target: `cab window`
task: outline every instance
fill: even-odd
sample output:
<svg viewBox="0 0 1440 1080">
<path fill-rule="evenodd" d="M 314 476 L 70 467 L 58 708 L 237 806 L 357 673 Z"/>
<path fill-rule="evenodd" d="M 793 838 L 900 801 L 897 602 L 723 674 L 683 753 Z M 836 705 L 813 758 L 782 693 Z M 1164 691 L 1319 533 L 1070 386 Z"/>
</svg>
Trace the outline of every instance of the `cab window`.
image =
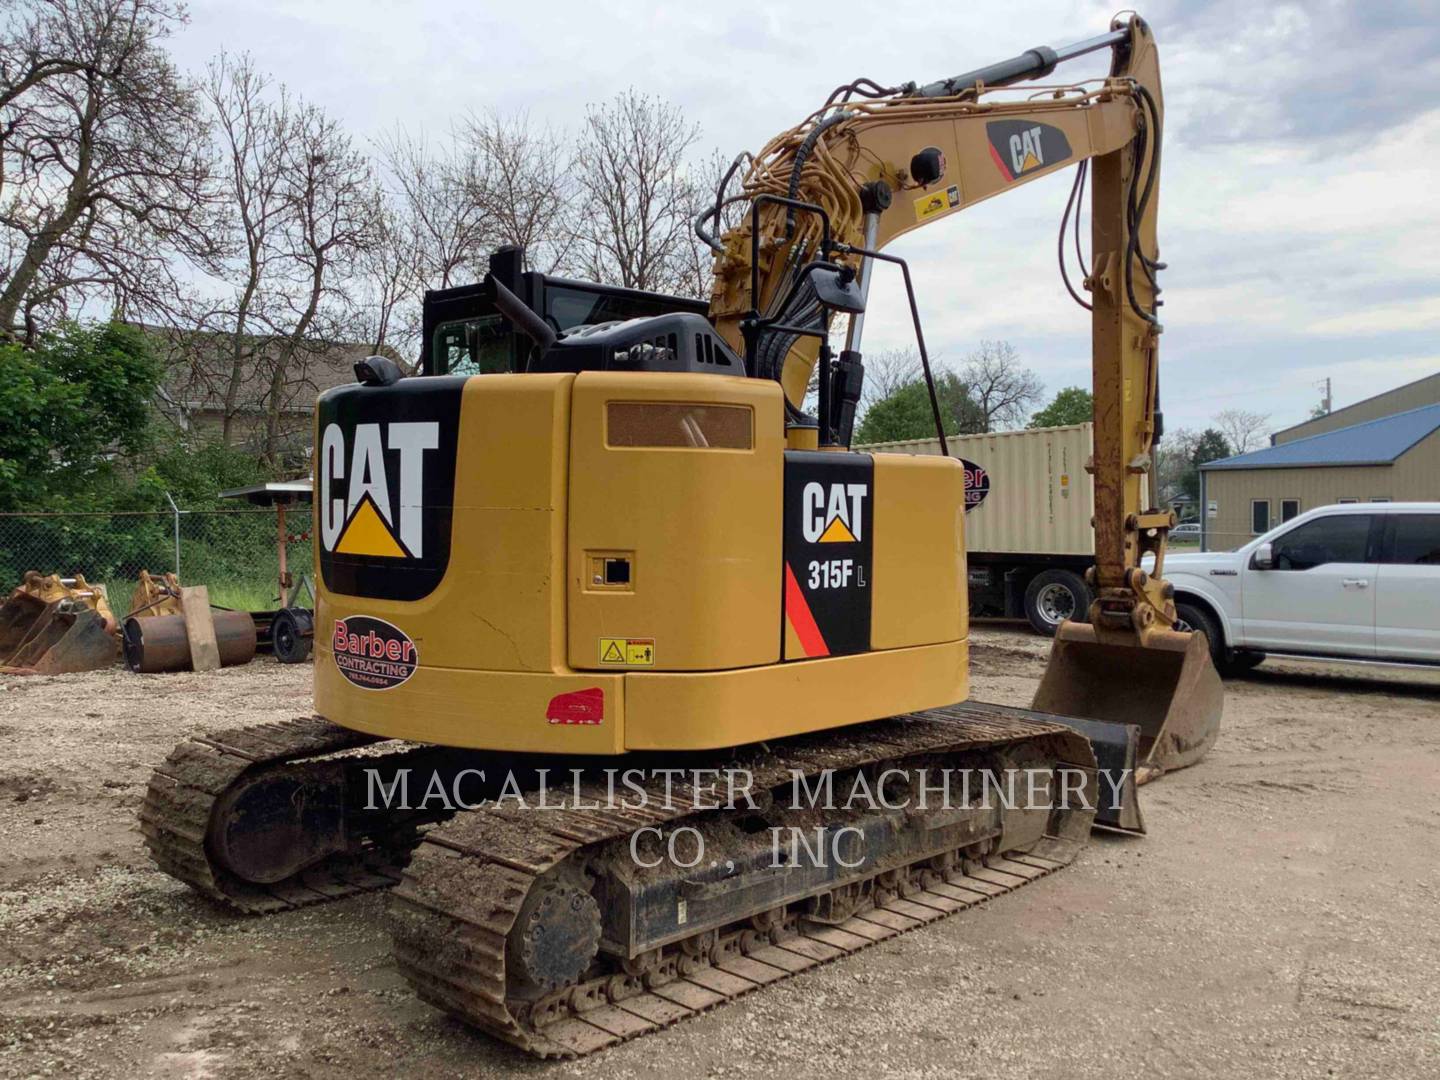
<svg viewBox="0 0 1440 1080">
<path fill-rule="evenodd" d="M 436 374 L 471 375 L 513 371 L 512 339 L 504 330 L 502 317 L 496 314 L 482 317 L 443 323 L 435 329 L 432 345 L 433 366 Z"/>
<path fill-rule="evenodd" d="M 678 310 L 674 299 L 662 296 L 650 297 L 611 294 L 549 283 L 545 291 L 545 317 L 552 326 L 560 330 L 566 330 L 579 325 L 589 325 L 669 313 Z"/>
<path fill-rule="evenodd" d="M 1394 514 L 1393 519 L 1393 538 L 1387 563 L 1410 565 L 1440 565 L 1440 514 Z"/>
<path fill-rule="evenodd" d="M 1307 570 L 1330 563 L 1367 563 L 1373 517 L 1367 514 L 1339 514 L 1313 520 L 1292 530 L 1273 542 L 1274 567 L 1279 570 Z"/>
</svg>

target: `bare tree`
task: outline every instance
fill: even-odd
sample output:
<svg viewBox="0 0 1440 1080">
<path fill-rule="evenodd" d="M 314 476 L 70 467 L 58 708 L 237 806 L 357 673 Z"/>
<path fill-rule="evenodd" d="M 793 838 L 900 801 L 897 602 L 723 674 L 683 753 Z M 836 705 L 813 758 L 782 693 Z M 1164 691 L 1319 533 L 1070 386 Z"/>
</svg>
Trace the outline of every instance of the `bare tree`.
<svg viewBox="0 0 1440 1080">
<path fill-rule="evenodd" d="M 287 162 L 280 191 L 285 205 L 283 258 L 287 272 L 287 285 L 282 294 L 285 324 L 273 348 L 266 351 L 269 368 L 265 456 L 273 464 L 279 460 L 282 414 L 300 397 L 313 394 L 316 387 L 307 370 L 310 358 L 329 344 L 348 338 L 354 312 L 335 280 L 353 271 L 360 253 L 373 241 L 374 178 L 368 161 L 334 119 L 312 105 L 296 105 L 287 140 Z"/>
<path fill-rule="evenodd" d="M 862 408 L 867 408 L 876 402 L 890 397 L 903 387 L 923 378 L 923 371 L 918 350 L 907 347 L 898 349 L 880 350 L 864 355 L 865 374 L 862 395 Z M 938 358 L 932 357 L 932 363 Z"/>
<path fill-rule="evenodd" d="M 270 94 L 269 80 L 257 72 L 249 56 L 231 57 L 223 54 L 212 63 L 204 92 L 215 116 L 221 172 L 226 186 L 227 247 L 210 267 L 233 291 L 233 301 L 221 304 L 205 322 L 223 342 L 221 365 L 214 378 L 223 388 L 217 395 L 222 403 L 222 440 L 229 445 L 235 437 L 235 421 L 241 408 L 249 404 L 242 400 L 242 391 L 256 359 L 256 346 L 275 332 L 266 307 L 270 299 L 269 290 L 280 256 L 286 216 L 292 210 L 282 188 L 289 159 L 287 143 L 291 135 L 290 101 L 283 87 Z"/>
<path fill-rule="evenodd" d="M 159 43 L 182 18 L 181 8 L 165 0 L 35 0 L 12 9 L 19 13 L 3 30 L 3 167 L 4 199 L 0 212 L 7 263 L 0 278 L 0 334 L 33 336 L 45 312 L 62 313 L 90 299 L 107 298 L 116 315 L 141 318 L 177 310 L 181 291 L 175 255 L 202 256 L 212 250 L 206 126 L 196 88 L 178 73 Z"/>
<path fill-rule="evenodd" d="M 356 328 L 361 330 L 372 353 L 392 352 L 401 357 L 417 358 L 421 325 L 419 304 L 422 287 L 415 270 L 422 259 L 415 230 L 409 227 L 401 209 L 377 186 L 372 195 L 372 237 L 358 253 L 354 276 L 348 284 L 357 308 Z"/>
<path fill-rule="evenodd" d="M 693 219 L 700 203 L 696 178 L 686 167 L 684 159 L 699 137 L 699 128 L 688 121 L 679 107 L 630 89 L 603 105 L 589 107 L 578 141 L 575 169 L 579 192 L 576 256 L 577 268 L 589 278 L 638 289 L 675 292 L 693 283 Z"/>
<path fill-rule="evenodd" d="M 690 224 L 684 239 L 686 244 L 680 259 L 679 294 L 708 299 L 712 292 L 714 264 L 717 252 L 701 239 L 695 229 L 695 220 L 703 213 L 707 214 L 705 225 L 714 237 L 721 237 L 744 220 L 749 204 L 743 196 L 741 164 L 749 155 L 742 155 L 742 159 L 729 159 L 717 150 L 687 169 L 694 179 L 690 186 L 690 206 L 685 212 Z"/>
<path fill-rule="evenodd" d="M 1024 426 L 1032 406 L 1043 397 L 1043 384 L 1034 372 L 1020 364 L 1018 353 L 1008 342 L 987 340 L 965 357 L 959 376 L 983 418 L 986 431 Z"/>
<path fill-rule="evenodd" d="M 1240 454 L 1260 446 L 1266 437 L 1270 414 L 1262 414 L 1237 408 L 1223 410 L 1216 414 L 1213 421 L 1214 425 L 1225 437 L 1234 454 Z"/>
<path fill-rule="evenodd" d="M 411 233 L 402 246 L 416 258 L 413 273 L 421 288 L 442 289 L 476 278 L 492 236 L 487 225 L 485 209 L 475 196 L 474 178 L 480 170 L 469 147 L 461 142 L 446 153 L 432 148 L 425 138 L 398 130 L 378 143 L 383 182 L 392 195 L 398 216 L 396 228 Z"/>
<path fill-rule="evenodd" d="M 84 63 L 75 53 L 67 26 L 68 10 L 63 0 L 39 0 L 30 4 L 17 4 L 12 8 L 0 46 L 0 109 L 6 108 L 29 90 L 46 79 L 57 75 L 77 73 L 83 69 Z"/>
<path fill-rule="evenodd" d="M 1162 504 L 1188 491 L 1192 486 L 1195 472 L 1194 457 L 1201 433 L 1187 428 L 1181 428 L 1167 433 L 1156 445 L 1157 481 L 1156 487 L 1159 500 Z"/>
<path fill-rule="evenodd" d="M 566 266 L 575 243 L 574 210 L 566 194 L 571 181 L 571 162 L 565 148 L 566 140 L 548 127 L 535 129 L 524 112 L 505 117 L 495 113 L 468 116 L 457 137 L 464 150 L 461 156 L 471 171 L 467 178 L 470 199 L 482 212 L 487 241 L 494 245 L 513 244 L 524 246 L 530 267 L 552 273 Z"/>
</svg>

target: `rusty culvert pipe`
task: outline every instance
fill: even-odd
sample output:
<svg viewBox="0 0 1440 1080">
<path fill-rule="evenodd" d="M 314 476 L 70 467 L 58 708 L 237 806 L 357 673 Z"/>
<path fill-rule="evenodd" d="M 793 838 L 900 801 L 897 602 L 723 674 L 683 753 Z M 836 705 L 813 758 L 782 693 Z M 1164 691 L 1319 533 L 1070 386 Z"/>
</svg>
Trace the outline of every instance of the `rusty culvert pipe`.
<svg viewBox="0 0 1440 1080">
<path fill-rule="evenodd" d="M 123 649 L 126 665 L 135 673 L 155 673 L 190 670 L 192 666 L 190 648 L 183 615 L 147 616 L 126 619 L 123 635 Z M 257 639 L 254 621 L 247 612 L 231 611 L 214 611 L 213 620 L 221 665 L 225 667 L 248 663 L 255 656 Z"/>
</svg>

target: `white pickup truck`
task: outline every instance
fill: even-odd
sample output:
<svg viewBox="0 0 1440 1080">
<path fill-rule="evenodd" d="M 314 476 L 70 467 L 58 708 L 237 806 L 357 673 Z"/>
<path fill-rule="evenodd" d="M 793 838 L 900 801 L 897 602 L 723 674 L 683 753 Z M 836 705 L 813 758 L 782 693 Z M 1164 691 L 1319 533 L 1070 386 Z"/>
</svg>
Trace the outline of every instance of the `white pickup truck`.
<svg viewBox="0 0 1440 1080">
<path fill-rule="evenodd" d="M 1179 617 L 1193 629 L 1206 634 L 1216 666 L 1223 674 L 1255 667 L 1267 654 L 1440 666 L 1440 503 L 1369 503 L 1326 506 L 1304 513 L 1233 551 L 1168 554 L 1163 572 L 1175 589 Z"/>
</svg>

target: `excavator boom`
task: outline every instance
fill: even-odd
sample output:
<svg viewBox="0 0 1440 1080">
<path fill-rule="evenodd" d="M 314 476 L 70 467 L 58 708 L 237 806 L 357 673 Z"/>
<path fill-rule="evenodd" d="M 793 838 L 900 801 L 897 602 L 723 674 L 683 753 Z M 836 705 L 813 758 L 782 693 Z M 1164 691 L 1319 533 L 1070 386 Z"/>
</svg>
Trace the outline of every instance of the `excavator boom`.
<svg viewBox="0 0 1440 1080">
<path fill-rule="evenodd" d="M 752 373 L 780 379 L 792 409 L 800 409 L 816 363 L 831 367 L 817 327 L 828 329 L 828 311 L 801 275 L 817 259 L 848 264 L 866 292 L 881 248 L 898 237 L 1063 168 L 1079 169 L 1072 203 L 1089 175 L 1091 182 L 1091 266 L 1083 282 L 1089 300 L 1070 290 L 1091 313 L 1095 426 L 1093 457 L 1087 465 L 1095 486 L 1093 602 L 1086 621 L 1061 627 L 1034 708 L 1067 716 L 1136 724 L 1141 728 L 1141 779 L 1199 760 L 1218 733 L 1223 693 L 1204 643 L 1178 624 L 1171 590 L 1161 577 L 1172 513 L 1145 506 L 1143 485 L 1160 432 L 1158 358 L 1160 336 L 1157 232 L 1163 103 L 1156 46 L 1147 24 L 1136 16 L 1091 39 L 1061 49 L 1039 48 L 951 79 L 884 89 L 863 79 L 836 91 L 822 109 L 766 145 L 743 178 L 743 198 L 753 212 L 716 241 L 699 225 L 717 252 L 711 316 L 722 336 L 752 359 Z M 858 398 L 862 314 L 852 314 L 845 352 L 821 378 L 821 444 L 849 439 L 827 430 L 825 412 L 845 416 L 843 397 Z M 1093 83 L 1044 87 L 1016 100 L 1009 86 L 1049 76 L 1060 62 L 1107 48 L 1113 53 L 1109 76 Z M 721 220 L 723 191 L 708 221 Z M 1146 555 L 1154 556 L 1153 571 L 1140 568 Z"/>
</svg>

